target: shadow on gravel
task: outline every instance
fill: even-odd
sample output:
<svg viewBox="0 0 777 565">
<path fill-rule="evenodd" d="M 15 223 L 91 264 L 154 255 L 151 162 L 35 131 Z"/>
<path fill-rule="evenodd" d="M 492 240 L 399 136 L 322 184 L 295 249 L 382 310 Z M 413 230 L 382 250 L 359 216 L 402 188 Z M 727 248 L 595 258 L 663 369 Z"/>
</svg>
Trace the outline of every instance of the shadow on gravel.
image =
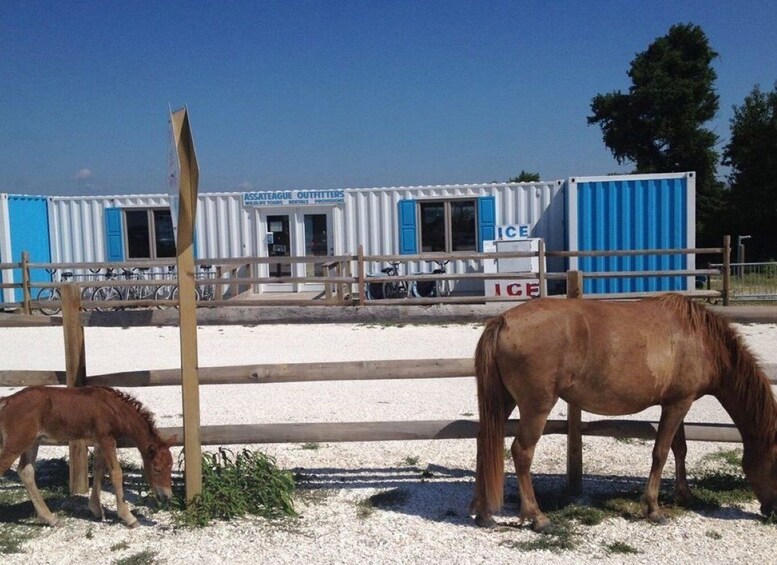
<svg viewBox="0 0 777 565">
<path fill-rule="evenodd" d="M 38 460 L 35 465 L 35 475 L 36 483 L 49 509 L 61 519 L 75 518 L 92 522 L 96 521 L 87 507 L 89 494 L 69 495 L 69 467 L 63 458 Z M 35 510 L 25 488 L 21 482 L 16 471 L 8 470 L 0 478 L 0 523 L 24 523 L 31 526 L 46 526 L 38 523 Z M 154 525 L 158 523 L 147 515 L 154 512 L 156 504 L 154 499 L 142 495 L 148 488 L 141 470 L 134 468 L 124 469 L 124 498 L 130 504 L 134 515 L 142 525 Z M 123 524 L 115 509 L 115 497 L 105 509 L 105 522 Z M 113 488 L 107 477 L 103 482 L 103 492 L 108 494 L 109 499 L 114 497 Z"/>
<path fill-rule="evenodd" d="M 294 469 L 298 491 L 307 492 L 341 490 L 358 492 L 376 490 L 380 492 L 365 492 L 359 503 L 374 509 L 421 517 L 431 521 L 473 526 L 474 522 L 469 515 L 469 507 L 474 491 L 474 473 L 469 470 L 430 465 L 425 468 L 414 466 L 400 466 L 380 468 L 348 469 L 334 468 Z M 585 476 L 583 482 L 583 494 L 578 497 L 570 497 L 566 491 L 567 475 L 553 474 L 534 474 L 533 478 L 536 494 L 541 508 L 548 513 L 558 512 L 575 506 L 600 509 L 606 517 L 618 517 L 631 521 L 644 521 L 639 501 L 645 489 L 646 478 L 627 476 Z M 688 509 L 675 505 L 673 494 L 673 479 L 664 479 L 661 484 L 660 502 L 670 520 L 688 512 L 720 520 L 764 520 L 760 515 L 735 506 L 711 507 L 699 502 Z M 505 501 L 503 509 L 496 518 L 499 525 L 507 527 L 521 527 L 516 520 L 521 505 L 515 475 L 508 472 L 505 482 Z"/>
</svg>

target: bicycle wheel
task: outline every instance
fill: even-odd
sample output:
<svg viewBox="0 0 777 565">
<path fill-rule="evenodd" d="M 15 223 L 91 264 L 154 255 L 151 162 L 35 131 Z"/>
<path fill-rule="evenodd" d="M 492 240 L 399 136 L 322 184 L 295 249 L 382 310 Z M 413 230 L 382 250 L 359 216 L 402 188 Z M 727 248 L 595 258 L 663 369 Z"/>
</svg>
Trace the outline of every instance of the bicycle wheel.
<svg viewBox="0 0 777 565">
<path fill-rule="evenodd" d="M 366 298 L 369 300 L 378 300 L 384 298 L 383 287 L 383 283 L 367 283 L 365 286 Z"/>
<path fill-rule="evenodd" d="M 157 288 L 154 294 L 154 300 L 159 301 L 166 300 L 170 300 L 173 290 L 173 285 L 165 285 Z M 157 305 L 156 307 L 160 309 L 167 307 L 167 305 Z"/>
<path fill-rule="evenodd" d="M 96 289 L 92 295 L 91 300 L 98 302 L 116 301 L 121 300 L 121 295 L 117 288 L 113 287 L 100 287 Z M 114 309 L 108 306 L 101 306 L 94 309 L 98 311 L 104 311 Z"/>
<path fill-rule="evenodd" d="M 48 306 L 44 306 L 43 303 L 53 301 L 60 301 L 61 297 L 58 289 L 54 288 L 41 288 L 37 295 L 37 301 L 41 303 L 38 310 L 45 315 L 50 316 L 58 314 L 62 309 L 58 306 L 54 305 Z"/>
<path fill-rule="evenodd" d="M 388 299 L 403 298 L 407 296 L 406 288 L 404 284 L 399 282 L 384 282 L 383 285 L 383 296 Z"/>
<path fill-rule="evenodd" d="M 171 299 L 176 300 L 176 302 L 179 298 L 179 287 L 175 286 L 172 291 L 171 295 Z M 200 299 L 200 294 L 197 288 L 195 287 L 194 291 L 195 295 L 195 300 L 199 301 Z"/>
<path fill-rule="evenodd" d="M 433 297 L 437 295 L 437 286 L 436 281 L 415 281 L 412 286 L 411 289 L 413 296 L 420 298 L 424 298 Z"/>
</svg>

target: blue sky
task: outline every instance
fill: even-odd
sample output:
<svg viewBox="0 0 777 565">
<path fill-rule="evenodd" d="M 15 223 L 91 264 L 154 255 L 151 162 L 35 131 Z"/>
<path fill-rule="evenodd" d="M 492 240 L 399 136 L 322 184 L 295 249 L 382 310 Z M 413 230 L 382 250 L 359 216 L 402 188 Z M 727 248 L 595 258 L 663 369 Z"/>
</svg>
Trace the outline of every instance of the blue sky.
<svg viewBox="0 0 777 565">
<path fill-rule="evenodd" d="M 676 23 L 700 24 L 720 56 L 714 63 L 721 102 L 718 118 L 709 125 L 726 145 L 732 111 L 757 84 L 769 91 L 777 80 L 777 2 L 653 2 L 609 1 L 587 2 L 364 1 L 352 2 L 275 1 L 247 2 L 49 2 L 2 0 L 0 12 L 0 192 L 31 194 L 116 194 L 165 192 L 168 148 L 168 107 L 188 106 L 201 171 L 200 192 L 422 185 L 503 181 L 525 169 L 538 172 L 544 180 L 622 171 L 602 142 L 600 128 L 585 123 L 594 95 L 630 87 L 627 71 L 634 56 Z"/>
</svg>

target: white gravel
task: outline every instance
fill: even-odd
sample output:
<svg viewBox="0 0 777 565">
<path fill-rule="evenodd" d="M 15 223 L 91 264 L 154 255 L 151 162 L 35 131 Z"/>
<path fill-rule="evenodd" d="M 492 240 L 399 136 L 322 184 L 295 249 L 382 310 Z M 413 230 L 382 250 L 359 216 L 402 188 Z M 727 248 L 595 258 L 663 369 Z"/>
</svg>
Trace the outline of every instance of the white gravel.
<svg viewBox="0 0 777 565">
<path fill-rule="evenodd" d="M 76 515 L 58 512 L 65 526 L 53 529 L 41 527 L 19 554 L 3 555 L 3 563 L 108 563 L 149 550 L 159 563 L 511 563 L 744 563 L 773 562 L 777 529 L 758 520 L 756 503 L 710 513 L 691 511 L 671 520 L 667 526 L 654 526 L 642 520 L 609 519 L 594 527 L 582 527 L 577 549 L 558 552 L 520 550 L 515 544 L 538 537 L 525 527 L 491 531 L 475 528 L 466 513 L 472 493 L 475 461 L 475 440 L 323 444 L 312 450 L 296 444 L 257 446 L 277 458 L 279 465 L 312 476 L 314 488 L 296 502 L 302 518 L 276 523 L 250 518 L 193 530 L 173 528 L 168 514 L 136 507 L 144 526 L 129 531 L 111 514 L 105 523 L 92 522 L 83 512 Z M 476 392 L 473 379 L 203 386 L 200 392 L 202 424 L 477 418 Z M 471 357 L 481 329 L 479 324 L 393 327 L 340 324 L 335 325 L 205 326 L 198 330 L 200 367 L 257 363 Z M 178 328 L 148 327 L 126 329 L 86 328 L 87 374 L 179 366 Z M 618 441 L 608 438 L 584 438 L 584 492 L 609 486 L 643 487 L 650 464 L 651 443 Z M 64 369 L 64 351 L 61 327 L 0 328 L 0 369 Z M 561 492 L 564 484 L 566 442 L 562 436 L 546 436 L 539 442 L 533 468 L 538 491 Z M 154 412 L 160 426 L 182 426 L 180 389 L 176 386 L 128 389 Z M 766 362 L 777 363 L 777 325 L 740 326 L 750 347 Z M 393 509 L 376 509 L 366 515 L 359 503 L 377 492 L 398 487 L 407 490 L 407 500 Z M 705 398 L 696 403 L 687 421 L 731 422 L 715 399 Z M 700 466 L 705 455 L 737 445 L 693 442 L 689 445 L 688 466 L 691 471 Z M 615 542 L 623 542 L 640 552 L 634 555 L 608 554 L 607 545 Z M 497 519 L 514 523 L 518 507 L 512 501 Z M 65 448 L 41 448 L 41 459 L 65 456 Z M 111 492 L 102 495 L 105 507 L 116 510 Z M 550 418 L 563 417 L 567 408 L 561 401 Z M 656 409 L 629 418 L 658 419 Z M 122 458 L 140 461 L 135 449 L 123 451 Z M 664 476 L 674 476 L 671 455 Z M 515 479 L 508 473 L 508 488 L 515 492 Z M 17 389 L 0 388 L 0 397 Z M 138 495 L 130 491 L 127 498 L 132 503 Z M 425 469 L 433 476 L 421 478 Z"/>
</svg>

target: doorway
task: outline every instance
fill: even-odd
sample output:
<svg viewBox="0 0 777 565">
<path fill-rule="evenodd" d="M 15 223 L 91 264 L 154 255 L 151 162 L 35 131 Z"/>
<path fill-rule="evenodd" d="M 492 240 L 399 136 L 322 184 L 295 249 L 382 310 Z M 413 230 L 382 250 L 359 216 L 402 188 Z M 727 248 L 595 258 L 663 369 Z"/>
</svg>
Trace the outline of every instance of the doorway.
<svg viewBox="0 0 777 565">
<path fill-rule="evenodd" d="M 290 219 L 288 215 L 268 215 L 266 219 L 268 257 L 289 257 L 291 252 Z M 269 277 L 279 278 L 291 276 L 291 262 L 269 262 Z"/>
<path fill-rule="evenodd" d="M 262 289 L 267 292 L 278 292 L 319 291 L 324 288 L 322 283 L 301 280 L 294 282 L 282 279 L 294 278 L 303 279 L 310 277 L 320 277 L 325 275 L 324 260 L 309 263 L 284 261 L 279 259 L 294 257 L 325 257 L 334 253 L 332 230 L 331 208 L 298 207 L 293 209 L 272 210 L 262 214 L 265 232 L 266 252 L 270 259 L 266 273 L 267 278 L 278 279 L 278 283 L 269 283 Z"/>
</svg>

